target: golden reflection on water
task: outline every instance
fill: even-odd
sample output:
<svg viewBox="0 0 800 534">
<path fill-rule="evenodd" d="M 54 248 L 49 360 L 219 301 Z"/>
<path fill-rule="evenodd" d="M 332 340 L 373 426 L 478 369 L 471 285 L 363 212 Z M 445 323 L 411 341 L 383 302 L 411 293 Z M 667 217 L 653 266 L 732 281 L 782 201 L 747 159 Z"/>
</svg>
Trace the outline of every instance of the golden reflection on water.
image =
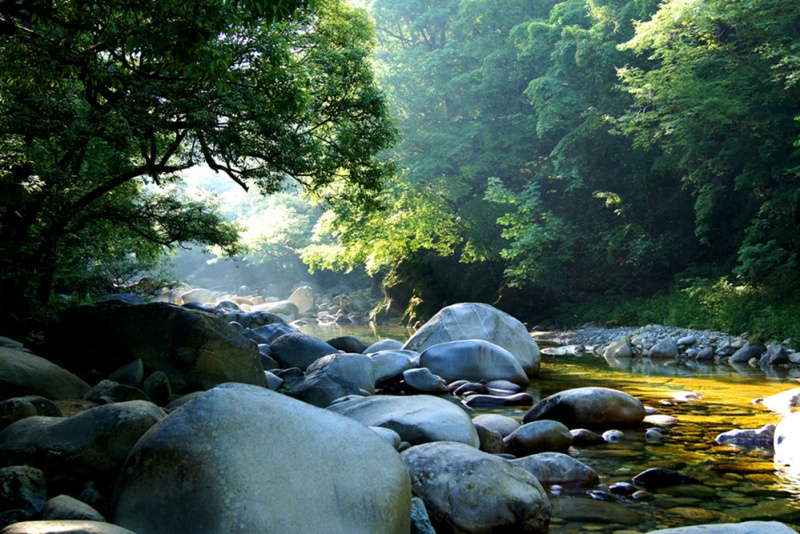
<svg viewBox="0 0 800 534">
<path fill-rule="evenodd" d="M 675 469 L 699 479 L 702 484 L 659 489 L 648 499 L 639 500 L 611 495 L 608 501 L 639 513 L 642 518 L 641 524 L 615 524 L 614 516 L 577 521 L 556 517 L 550 531 L 554 534 L 592 531 L 612 533 L 619 530 L 630 529 L 646 532 L 653 529 L 699 524 L 756 520 L 774 520 L 783 522 L 800 531 L 800 476 L 775 470 L 771 450 L 716 444 L 715 439 L 719 434 L 735 429 L 755 429 L 780 421 L 781 416 L 752 401 L 798 387 L 797 380 L 768 377 L 760 370 L 719 365 L 693 369 L 677 362 L 662 363 L 632 360 L 619 367 L 612 367 L 602 358 L 592 355 L 544 358 L 541 373 L 529 391 L 537 400 L 562 390 L 586 386 L 609 387 L 625 391 L 665 414 L 677 418 L 674 424 L 660 427 L 666 438 L 658 443 L 647 442 L 643 434 L 652 425 L 645 423 L 636 429 L 624 429 L 624 439 L 619 443 L 579 449 L 576 456 L 599 473 L 603 489 L 616 482 L 629 482 L 634 475 L 652 467 Z M 551 500 L 568 496 L 587 498 L 586 492 L 574 490 L 551 496 Z M 521 418 L 525 410 L 506 410 L 505 414 Z"/>
</svg>

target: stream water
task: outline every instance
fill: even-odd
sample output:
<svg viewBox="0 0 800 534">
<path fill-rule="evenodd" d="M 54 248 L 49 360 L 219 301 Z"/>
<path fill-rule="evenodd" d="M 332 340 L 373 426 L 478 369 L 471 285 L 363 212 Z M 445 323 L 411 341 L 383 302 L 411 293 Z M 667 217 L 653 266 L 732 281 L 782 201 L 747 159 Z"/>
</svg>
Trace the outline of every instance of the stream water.
<svg viewBox="0 0 800 534">
<path fill-rule="evenodd" d="M 678 362 L 658 363 L 636 359 L 610 364 L 602 357 L 586 354 L 579 356 L 543 356 L 540 376 L 533 380 L 527 391 L 536 401 L 565 389 L 587 386 L 601 386 L 622 390 L 678 420 L 673 424 L 659 427 L 665 437 L 659 442 L 647 442 L 644 431 L 656 425 L 647 422 L 634 429 L 622 428 L 625 437 L 620 441 L 571 450 L 572 454 L 597 472 L 601 480 L 600 487 L 548 491 L 554 512 L 549 534 L 595 532 L 613 534 L 647 532 L 654 529 L 698 524 L 763 520 L 781 521 L 800 532 L 800 476 L 775 470 L 771 450 L 717 445 L 714 439 L 721 433 L 735 429 L 753 429 L 780 421 L 781 416 L 752 401 L 800 386 L 797 378 L 769 376 L 759 369 L 726 365 L 689 365 Z M 630 482 L 633 476 L 654 466 L 674 469 L 699 479 L 700 484 L 662 488 L 643 498 L 613 495 L 606 489 L 615 482 Z M 388 337 L 403 340 L 411 333 L 404 329 L 357 329 L 303 328 L 307 332 L 325 339 L 339 335 L 353 335 L 367 344 Z M 521 420 L 528 408 L 490 410 Z"/>
</svg>

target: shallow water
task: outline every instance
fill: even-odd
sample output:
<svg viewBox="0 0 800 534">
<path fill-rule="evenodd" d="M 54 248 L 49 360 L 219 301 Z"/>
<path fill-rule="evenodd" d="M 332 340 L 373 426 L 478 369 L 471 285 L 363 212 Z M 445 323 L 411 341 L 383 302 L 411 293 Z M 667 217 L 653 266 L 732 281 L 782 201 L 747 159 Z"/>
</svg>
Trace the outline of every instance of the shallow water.
<svg viewBox="0 0 800 534">
<path fill-rule="evenodd" d="M 555 494 L 548 488 L 554 511 L 550 534 L 638 532 L 687 525 L 755 520 L 774 520 L 783 522 L 800 532 L 800 477 L 774 470 L 771 450 L 717 445 L 714 440 L 720 433 L 735 429 L 756 428 L 780 421 L 781 417 L 752 401 L 800 386 L 797 379 L 784 372 L 781 376 L 767 376 L 763 370 L 726 365 L 689 365 L 676 362 L 664 363 L 636 360 L 610 363 L 598 356 L 588 354 L 580 356 L 543 356 L 540 376 L 533 380 L 528 390 L 535 401 L 566 389 L 587 386 L 604 386 L 625 391 L 664 414 L 676 417 L 677 423 L 660 427 L 665 439 L 655 443 L 645 440 L 645 431 L 657 425 L 645 423 L 633 429 L 623 428 L 624 438 L 618 443 L 606 443 L 570 451 L 580 460 L 593 468 L 601 477 L 599 488 L 567 489 Z M 701 484 L 662 488 L 641 499 L 614 495 L 605 490 L 615 482 L 629 482 L 633 476 L 653 466 L 674 469 L 697 478 Z M 406 339 L 412 332 L 402 329 L 315 327 L 302 330 L 325 339 L 340 335 L 353 335 L 367 344 L 382 338 Z M 525 408 L 487 410 L 521 419 L 526 412 Z"/>
</svg>

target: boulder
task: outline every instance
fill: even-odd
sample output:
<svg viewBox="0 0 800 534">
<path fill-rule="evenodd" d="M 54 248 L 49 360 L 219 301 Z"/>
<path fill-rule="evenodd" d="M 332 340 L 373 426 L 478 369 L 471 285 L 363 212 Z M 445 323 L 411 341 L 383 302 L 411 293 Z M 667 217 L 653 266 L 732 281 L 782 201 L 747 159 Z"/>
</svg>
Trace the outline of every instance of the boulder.
<svg viewBox="0 0 800 534">
<path fill-rule="evenodd" d="M 784 347 L 779 343 L 775 342 L 766 347 L 766 351 L 761 356 L 759 362 L 760 364 L 769 366 L 782 365 L 791 363 L 789 354 Z"/>
<path fill-rule="evenodd" d="M 36 407 L 30 402 L 21 397 L 14 397 L 0 402 L 0 430 L 15 422 L 25 418 L 38 415 Z"/>
<path fill-rule="evenodd" d="M 761 344 L 750 345 L 749 343 L 744 343 L 746 344 L 729 357 L 729 363 L 746 363 L 753 358 L 760 358 L 767 350 L 765 346 Z"/>
<path fill-rule="evenodd" d="M 164 413 L 152 403 L 143 401 L 132 401 L 95 407 L 67 418 L 36 416 L 20 420 L 0 432 L 0 466 L 28 465 L 42 470 L 50 478 L 86 480 L 95 477 L 109 479 L 115 477 L 132 448 L 143 434 L 158 421 L 164 417 Z"/>
<path fill-rule="evenodd" d="M 327 373 L 322 369 L 291 378 L 287 378 L 284 382 L 290 396 L 319 408 L 325 408 L 338 399 L 349 396 L 368 396 L 369 392 L 362 389 L 348 379 L 340 375 Z"/>
<path fill-rule="evenodd" d="M 27 521 L 14 524 L 7 527 L 0 532 L 0 534 L 137 534 L 126 529 L 110 523 L 96 521 L 82 520 L 44 520 L 42 521 Z"/>
<path fill-rule="evenodd" d="M 252 332 L 264 339 L 267 343 L 271 343 L 277 338 L 286 334 L 299 333 L 297 329 L 281 321 L 282 322 L 275 322 L 259 326 L 253 329 Z"/>
<path fill-rule="evenodd" d="M 310 310 L 314 304 L 314 293 L 312 288 L 308 286 L 301 286 L 294 290 L 290 295 L 288 300 L 296 306 L 298 313 L 304 313 Z"/>
<path fill-rule="evenodd" d="M 427 510 L 423 501 L 417 497 L 412 497 L 411 522 L 411 534 L 436 534 L 436 533 L 431 524 Z"/>
<path fill-rule="evenodd" d="M 550 451 L 561 452 L 568 450 L 572 443 L 573 438 L 568 428 L 563 424 L 557 421 L 547 420 L 540 420 L 524 424 L 504 438 L 505 452 L 518 456 L 523 456 Z"/>
<path fill-rule="evenodd" d="M 508 436 L 520 427 L 520 423 L 515 419 L 508 416 L 497 414 L 482 414 L 473 418 L 473 423 L 477 425 L 479 424 L 497 432 L 504 437 Z"/>
<path fill-rule="evenodd" d="M 528 377 L 519 361 L 513 354 L 499 346 L 489 342 L 478 339 L 446 342 L 431 346 L 423 351 L 420 356 L 419 366 L 428 368 L 433 373 L 440 376 L 449 382 L 463 379 L 478 381 L 507 380 L 515 384 L 528 385 Z"/>
<path fill-rule="evenodd" d="M 296 318 L 299 313 L 298 307 L 292 302 L 288 300 L 284 300 L 282 301 L 270 302 L 258 306 L 259 311 L 265 311 L 269 313 L 290 317 L 286 320 L 294 320 L 290 318 Z"/>
<path fill-rule="evenodd" d="M 641 401 L 622 391 L 599 387 L 583 387 L 563 391 L 545 398 L 531 408 L 522 419 L 524 423 L 545 419 L 557 420 L 570 428 L 596 428 L 635 425 L 641 423 L 645 416 L 645 410 Z"/>
<path fill-rule="evenodd" d="M 774 432 L 774 461 L 776 465 L 784 468 L 788 468 L 794 472 L 800 472 L 800 412 L 795 412 L 784 417 L 777 425 Z"/>
<path fill-rule="evenodd" d="M 629 338 L 627 336 L 608 345 L 604 352 L 604 357 L 612 359 L 624 358 L 628 358 L 632 357 L 632 350 Z"/>
<path fill-rule="evenodd" d="M 533 399 L 528 393 L 516 393 L 518 394 L 504 396 L 490 395 L 484 395 L 478 394 L 469 396 L 464 400 L 464 404 L 471 408 L 484 407 L 520 406 L 525 407 L 529 407 L 533 405 Z"/>
<path fill-rule="evenodd" d="M 504 348 L 518 359 L 523 369 L 528 376 L 538 375 L 540 364 L 540 354 L 539 347 L 530 335 L 526 327 L 517 319 L 487 304 L 477 303 L 460 303 L 443 308 L 418 330 L 405 344 L 403 348 L 421 352 L 428 348 L 441 343 L 474 339 L 484 340 Z"/>
<path fill-rule="evenodd" d="M 375 432 L 354 421 L 265 389 L 242 384 L 225 384 L 204 393 L 153 427 L 134 447 L 117 482 L 112 503 L 113 522 L 136 532 L 261 532 L 408 533 L 411 497 L 408 472 L 396 451 Z"/>
<path fill-rule="evenodd" d="M 156 371 L 148 376 L 143 383 L 143 391 L 151 401 L 160 406 L 166 405 L 169 401 L 172 395 L 171 387 L 168 376 L 162 371 Z"/>
<path fill-rule="evenodd" d="M 479 437 L 480 443 L 479 450 L 492 454 L 500 454 L 505 452 L 505 447 L 503 437 L 500 433 L 479 424 L 474 424 Z"/>
<path fill-rule="evenodd" d="M 139 387 L 144 377 L 144 365 L 141 359 L 137 359 L 134 361 L 121 367 L 109 375 L 108 380 L 132 387 Z"/>
<path fill-rule="evenodd" d="M 572 487 L 592 487 L 599 484 L 599 475 L 590 467 L 569 455 L 558 452 L 544 452 L 509 461 L 514 466 L 524 469 L 534 475 L 542 485 L 558 485 Z"/>
<path fill-rule="evenodd" d="M 650 531 L 650 534 L 796 534 L 795 530 L 782 523 L 774 521 L 749 521 L 740 523 L 722 523 L 690 526 L 662 529 Z"/>
<path fill-rule="evenodd" d="M 36 395 L 55 400 L 59 400 L 80 397 L 91 388 L 87 383 L 68 371 L 45 359 L 22 350 L 6 347 L 0 347 L 0 400 L 29 395 Z"/>
<path fill-rule="evenodd" d="M 417 392 L 432 394 L 443 394 L 449 392 L 446 382 L 439 376 L 433 374 L 427 367 L 411 369 L 404 371 L 402 375 L 406 385 Z"/>
<path fill-rule="evenodd" d="M 403 440 L 413 445 L 437 441 L 451 441 L 464 443 L 476 448 L 481 444 L 477 432 L 468 414 L 458 406 L 441 398 L 428 395 L 402 396 L 389 396 L 377 395 L 372 397 L 356 398 L 332 405 L 327 409 L 351 418 L 367 426 L 377 426 L 389 428 L 397 432 Z"/>
<path fill-rule="evenodd" d="M 216 296 L 212 291 L 202 288 L 196 288 L 183 292 L 180 296 L 183 303 L 212 304 L 216 302 Z"/>
<path fill-rule="evenodd" d="M 39 513 L 47 501 L 46 491 L 47 492 L 45 476 L 41 470 L 26 465 L 18 465 L 0 468 L 0 527 L 5 526 L 12 517 L 18 520 L 26 520 Z"/>
<path fill-rule="evenodd" d="M 328 355 L 338 353 L 337 349 L 317 338 L 311 335 L 302 333 L 291 333 L 279 337 L 272 341 L 270 346 L 272 357 L 278 361 L 283 368 L 296 367 L 305 369 L 318 359 Z"/>
<path fill-rule="evenodd" d="M 183 392 L 199 389 L 207 389 L 224 382 L 238 382 L 266 386 L 257 347 L 221 317 L 204 312 L 162 303 L 155 303 L 138 306 L 110 305 L 72 307 L 57 315 L 49 325 L 45 334 L 47 356 L 57 363 L 79 374 L 85 374 L 95 368 L 104 376 L 140 357 L 147 372 L 162 371 L 168 375 L 173 390 Z"/>
<path fill-rule="evenodd" d="M 338 353 L 325 356 L 317 360 L 306 368 L 306 373 L 312 373 L 316 371 L 321 371 L 329 375 L 336 375 L 345 379 L 371 394 L 375 393 L 375 385 L 374 368 L 372 359 L 365 355 L 361 354 L 351 354 Z"/>
<path fill-rule="evenodd" d="M 425 444 L 409 448 L 400 455 L 410 471 L 413 494 L 423 500 L 436 532 L 471 533 L 506 532 L 533 533 L 546 533 L 549 527 L 550 515 L 550 503 L 544 490 L 535 477 L 526 471 L 512 466 L 500 457 L 485 453 L 467 445 L 451 442 Z"/>
<path fill-rule="evenodd" d="M 96 510 L 87 504 L 70 496 L 62 494 L 49 499 L 45 504 L 41 511 L 41 517 L 45 520 L 84 520 L 104 522 L 105 518 Z"/>
<path fill-rule="evenodd" d="M 661 340 L 651 347 L 647 354 L 648 357 L 656 359 L 663 358 L 675 358 L 678 354 L 678 346 L 675 340 L 671 338 L 667 338 Z"/>
<path fill-rule="evenodd" d="M 326 340 L 327 343 L 337 349 L 347 353 L 354 353 L 363 354 L 367 348 L 366 345 L 354 336 L 344 335 L 346 336 L 339 336 Z"/>
<path fill-rule="evenodd" d="M 383 350 L 366 354 L 372 359 L 374 368 L 375 379 L 376 383 L 397 378 L 405 371 L 416 366 L 414 362 L 419 357 L 418 353 L 411 351 L 399 350 Z"/>
<path fill-rule="evenodd" d="M 375 352 L 390 350 L 400 350 L 403 346 L 403 342 L 393 339 L 384 339 L 376 342 L 369 346 L 364 352 L 366 354 L 377 353 Z"/>
</svg>

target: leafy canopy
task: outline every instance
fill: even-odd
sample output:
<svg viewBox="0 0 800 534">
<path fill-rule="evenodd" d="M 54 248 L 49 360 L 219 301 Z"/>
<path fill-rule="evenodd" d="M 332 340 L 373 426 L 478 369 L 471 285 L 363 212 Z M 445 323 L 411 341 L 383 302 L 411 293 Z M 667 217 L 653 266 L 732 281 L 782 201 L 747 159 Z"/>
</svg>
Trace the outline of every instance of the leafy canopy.
<svg viewBox="0 0 800 534">
<path fill-rule="evenodd" d="M 2 5 L 0 12 L 0 108 L 0 257 L 0 296 L 9 307 L 32 301 L 45 302 L 64 268 L 81 256 L 91 263 L 133 253 L 144 258 L 177 243 L 193 242 L 219 245 L 236 252 L 236 230 L 207 204 L 187 200 L 164 188 L 178 183 L 176 173 L 203 162 L 244 187 L 254 186 L 264 193 L 277 192 L 289 178 L 319 198 L 362 205 L 371 203 L 392 168 L 375 157 L 395 139 L 384 98 L 374 82 L 368 58 L 372 44 L 372 27 L 362 12 L 337 0 L 249 1 L 201 0 L 195 3 L 113 0 L 59 3 L 38 0 Z"/>
</svg>

